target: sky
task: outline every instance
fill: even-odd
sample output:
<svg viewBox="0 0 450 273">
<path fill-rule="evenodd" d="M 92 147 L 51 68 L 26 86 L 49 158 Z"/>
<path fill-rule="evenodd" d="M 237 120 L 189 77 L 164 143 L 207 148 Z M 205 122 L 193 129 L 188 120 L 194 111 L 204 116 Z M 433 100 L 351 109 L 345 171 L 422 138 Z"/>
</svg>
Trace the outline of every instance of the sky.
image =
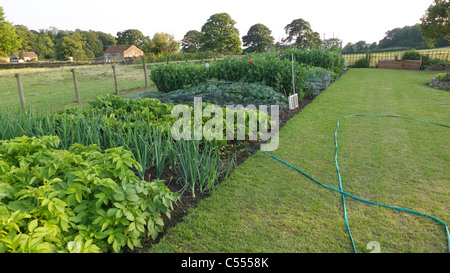
<svg viewBox="0 0 450 273">
<path fill-rule="evenodd" d="M 176 40 L 181 40 L 186 33 L 191 30 L 199 30 L 212 14 L 227 12 L 235 22 L 241 38 L 246 34 L 252 25 L 260 23 L 266 25 L 271 31 L 276 43 L 285 37 L 284 27 L 296 19 L 302 18 L 310 23 L 312 29 L 320 34 L 321 38 L 338 38 L 342 40 L 344 45 L 350 42 L 355 43 L 361 40 L 371 43 L 380 41 L 388 30 L 418 23 L 428 7 L 432 4 L 433 0 L 376 0 L 299 0 L 295 1 L 281 0 L 272 1 L 238 0 L 209 1 L 203 0 L 170 0 L 160 1 L 131 0 L 127 1 L 121 0 L 0 0 L 0 4 L 4 9 L 6 19 L 14 24 L 24 25 L 33 30 L 46 29 L 53 27 L 63 30 L 76 30 L 74 29 L 101 31 L 116 36 L 117 32 L 129 29 L 138 29 L 146 36 L 152 37 L 156 32 L 164 32 L 174 35 Z"/>
</svg>

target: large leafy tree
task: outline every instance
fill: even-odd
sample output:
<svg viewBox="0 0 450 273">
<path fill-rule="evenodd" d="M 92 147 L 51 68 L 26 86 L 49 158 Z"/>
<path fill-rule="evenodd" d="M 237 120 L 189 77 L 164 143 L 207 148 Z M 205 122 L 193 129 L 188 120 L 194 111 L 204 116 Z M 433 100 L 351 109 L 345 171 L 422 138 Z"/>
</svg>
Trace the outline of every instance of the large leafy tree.
<svg viewBox="0 0 450 273">
<path fill-rule="evenodd" d="M 56 42 L 57 40 L 56 49 L 56 55 L 59 60 L 66 60 L 70 57 L 74 57 L 74 59 L 81 59 L 81 57 L 84 57 L 81 53 L 83 45 L 82 42 L 82 37 L 79 32 L 75 32 L 71 34 L 61 31 L 56 35 Z"/>
<path fill-rule="evenodd" d="M 271 35 L 271 30 L 263 24 L 256 24 L 251 26 L 247 34 L 242 37 L 244 47 L 247 47 L 245 51 L 248 52 L 265 52 L 269 50 L 274 44 L 274 39 Z"/>
<path fill-rule="evenodd" d="M 176 53 L 178 52 L 180 47 L 180 42 L 176 41 L 173 35 L 165 33 L 156 33 L 153 37 L 150 42 L 150 51 L 154 56 L 165 55 Z"/>
<path fill-rule="evenodd" d="M 209 50 L 218 52 L 222 54 L 226 52 L 231 53 L 238 53 L 242 52 L 241 43 L 239 36 L 239 32 L 235 26 L 236 22 L 232 19 L 230 15 L 226 13 L 219 13 L 211 16 L 207 21 L 202 27 L 203 37 L 203 45 L 202 50 Z"/>
<path fill-rule="evenodd" d="M 117 41 L 115 37 L 110 34 L 105 33 L 103 32 L 97 31 L 98 38 L 102 43 L 103 47 L 103 51 L 107 50 L 110 47 L 116 45 Z"/>
<path fill-rule="evenodd" d="M 350 42 L 348 42 L 344 47 L 342 50 L 342 53 L 349 53 L 356 52 L 357 50 L 355 44 L 354 44 Z"/>
<path fill-rule="evenodd" d="M 379 48 L 400 47 L 409 47 L 418 49 L 428 47 L 424 39 L 423 39 L 419 24 L 411 26 L 405 26 L 401 28 L 395 28 L 390 30 L 385 33 L 385 37 L 379 42 Z"/>
<path fill-rule="evenodd" d="M 98 57 L 103 55 L 103 46 L 102 42 L 99 38 L 97 32 L 91 30 L 87 31 L 76 30 L 80 33 L 80 34 L 82 38 L 82 44 L 83 50 L 86 53 L 87 57 L 91 58 Z"/>
<path fill-rule="evenodd" d="M 183 38 L 181 43 L 182 49 L 180 49 L 184 52 L 189 53 L 194 53 L 198 51 L 202 48 L 202 44 L 203 34 L 202 32 L 195 30 L 189 30 Z"/>
<path fill-rule="evenodd" d="M 338 39 L 340 38 L 328 38 L 330 39 L 325 39 L 323 42 L 323 47 L 326 49 L 332 50 L 336 50 L 341 48 L 341 40 Z"/>
<path fill-rule="evenodd" d="M 434 47 L 437 39 L 442 37 L 447 40 L 450 40 L 450 0 L 434 0 L 433 4 L 429 6 L 425 14 L 421 19 L 421 31 L 423 36 L 427 43 L 430 47 Z"/>
<path fill-rule="evenodd" d="M 29 30 L 26 26 L 22 25 L 15 25 L 14 27 L 17 35 L 21 41 L 21 44 L 20 49 L 26 51 L 26 52 L 31 51 L 33 46 L 37 41 L 37 34 Z"/>
<path fill-rule="evenodd" d="M 312 30 L 310 23 L 300 18 L 293 21 L 285 27 L 285 32 L 287 35 L 287 37 L 281 40 L 286 44 L 292 45 L 299 48 L 310 48 L 319 47 L 322 42 L 320 38 L 320 34 Z"/>
<path fill-rule="evenodd" d="M 136 29 L 129 29 L 122 32 L 118 32 L 117 35 L 117 44 L 120 45 L 134 45 L 138 47 L 139 48 L 144 47 L 147 41 L 146 36 L 140 31 Z"/>
<path fill-rule="evenodd" d="M 14 28 L 10 22 L 6 21 L 6 18 L 2 7 L 0 7 L 0 56 L 9 56 L 12 52 L 17 51 L 20 47 L 21 41 L 19 40 Z"/>
<path fill-rule="evenodd" d="M 40 31 L 37 35 L 36 41 L 32 46 L 32 51 L 36 53 L 38 55 L 39 59 L 48 59 L 55 58 L 54 46 L 54 42 L 51 37 L 47 34 L 50 32 L 44 30 L 40 30 Z"/>
<path fill-rule="evenodd" d="M 359 52 L 368 50 L 369 45 L 368 45 L 366 41 L 361 40 L 355 43 L 356 51 L 358 51 Z"/>
</svg>

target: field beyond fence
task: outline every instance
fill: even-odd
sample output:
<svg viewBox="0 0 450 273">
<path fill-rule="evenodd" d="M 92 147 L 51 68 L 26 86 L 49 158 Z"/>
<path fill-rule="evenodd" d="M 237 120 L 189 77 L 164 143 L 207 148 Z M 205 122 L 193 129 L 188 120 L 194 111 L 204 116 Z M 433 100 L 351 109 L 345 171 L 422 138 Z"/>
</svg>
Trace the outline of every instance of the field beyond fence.
<svg viewBox="0 0 450 273">
<path fill-rule="evenodd" d="M 145 76 L 144 66 L 142 64 L 116 65 L 115 78 L 113 66 L 109 65 L 102 65 L 75 67 L 68 67 L 45 69 L 35 69 L 5 70 L 0 73 L 0 112 L 9 111 L 19 111 L 22 107 L 19 93 L 22 88 L 25 104 L 25 108 L 29 110 L 50 110 L 60 108 L 64 106 L 86 102 L 99 96 L 110 94 L 118 94 L 125 90 L 149 87 L 150 83 L 149 76 Z M 146 77 L 148 81 L 146 84 Z"/>
<path fill-rule="evenodd" d="M 55 68 L 32 68 L 10 69 L 0 70 L 0 112 L 23 110 L 52 110 L 68 106 L 72 106 L 85 103 L 99 96 L 104 96 L 108 94 L 114 94 L 128 97 L 137 95 L 139 93 L 157 90 L 155 85 L 150 79 L 150 66 L 162 64 L 160 63 L 136 63 L 132 64 L 123 63 L 113 64 L 105 64 L 70 66 L 66 66 Z M 181 61 L 170 61 L 170 63 L 187 62 L 198 62 L 215 61 L 219 59 L 212 59 Z M 24 98 L 25 103 L 25 107 L 22 107 L 20 96 Z M 21 88 L 23 92 L 23 96 L 19 93 Z M 113 66 L 116 66 L 114 77 L 114 71 Z M 18 80 L 17 74 L 19 74 L 20 80 Z"/>
<path fill-rule="evenodd" d="M 402 60 L 405 51 L 381 52 L 372 51 L 374 52 L 368 52 L 371 58 L 370 61 L 370 66 L 376 66 L 379 61 L 388 60 Z M 427 57 L 431 60 L 436 59 L 442 60 L 450 62 L 450 47 L 446 47 L 448 48 L 443 48 L 431 50 L 417 50 L 421 55 Z M 348 66 L 350 66 L 360 59 L 364 58 L 366 55 L 366 53 L 348 53 L 341 56 L 348 62 Z"/>
</svg>

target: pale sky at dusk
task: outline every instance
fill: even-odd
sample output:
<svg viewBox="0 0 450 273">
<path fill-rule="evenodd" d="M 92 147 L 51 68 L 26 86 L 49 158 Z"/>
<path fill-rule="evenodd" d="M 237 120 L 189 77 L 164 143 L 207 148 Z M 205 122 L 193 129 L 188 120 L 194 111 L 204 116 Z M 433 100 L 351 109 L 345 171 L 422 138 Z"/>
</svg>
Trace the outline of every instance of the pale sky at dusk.
<svg viewBox="0 0 450 273">
<path fill-rule="evenodd" d="M 7 20 L 15 24 L 25 25 L 30 29 L 38 30 L 53 27 L 64 30 L 72 30 L 76 29 L 102 31 L 116 36 L 117 32 L 129 29 L 139 29 L 144 35 L 152 37 L 156 32 L 164 32 L 174 35 L 176 40 L 181 40 L 189 30 L 201 30 L 202 26 L 210 16 L 216 13 L 227 12 L 235 21 L 241 37 L 245 35 L 251 26 L 258 23 L 264 24 L 271 30 L 276 43 L 285 37 L 284 27 L 296 19 L 302 18 L 310 23 L 313 30 L 319 33 L 323 37 L 329 38 L 333 36 L 343 40 L 344 45 L 349 42 L 355 43 L 360 40 L 364 40 L 369 43 L 378 42 L 385 36 L 385 32 L 394 28 L 419 23 L 427 8 L 432 4 L 433 0 L 380 0 L 376 1 L 354 0 L 290 1 L 286 0 L 270 1 L 259 1 L 251 0 L 239 1 L 233 0 L 225 1 L 187 0 L 151 1 L 137 0 L 131 1 L 105 0 L 0 0 L 0 4 L 4 9 Z"/>
</svg>

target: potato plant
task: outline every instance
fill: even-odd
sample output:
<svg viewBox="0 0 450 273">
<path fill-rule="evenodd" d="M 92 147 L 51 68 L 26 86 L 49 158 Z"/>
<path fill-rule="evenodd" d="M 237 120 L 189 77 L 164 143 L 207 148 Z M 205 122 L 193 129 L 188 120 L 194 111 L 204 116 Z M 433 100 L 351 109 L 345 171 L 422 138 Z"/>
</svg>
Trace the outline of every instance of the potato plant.
<svg viewBox="0 0 450 273">
<path fill-rule="evenodd" d="M 150 182 L 139 179 L 132 170 L 142 168 L 134 159 L 132 154 L 121 147 L 108 149 L 103 151 L 95 145 L 87 146 L 72 144 L 68 150 L 59 149 L 60 139 L 54 136 L 45 136 L 40 138 L 23 136 L 15 139 L 0 142 L 0 252 L 121 252 L 126 245 L 130 248 L 141 247 L 141 239 L 148 236 L 155 238 L 164 228 L 163 215 L 170 217 L 170 212 L 179 195 L 171 192 L 158 180 Z"/>
</svg>

